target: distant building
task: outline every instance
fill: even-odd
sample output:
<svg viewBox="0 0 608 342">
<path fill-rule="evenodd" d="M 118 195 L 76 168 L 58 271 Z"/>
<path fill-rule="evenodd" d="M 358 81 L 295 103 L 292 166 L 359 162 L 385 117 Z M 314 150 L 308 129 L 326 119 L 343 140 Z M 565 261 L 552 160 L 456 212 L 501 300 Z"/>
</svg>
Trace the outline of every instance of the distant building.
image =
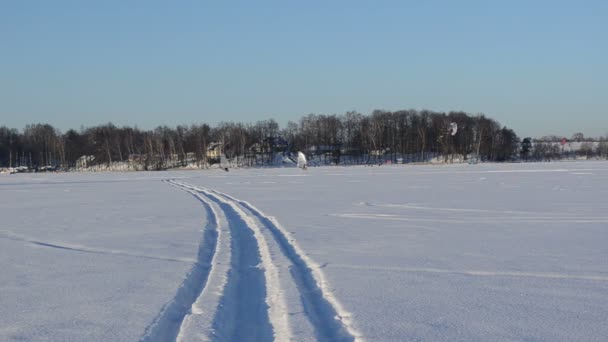
<svg viewBox="0 0 608 342">
<path fill-rule="evenodd" d="M 559 141 L 541 141 L 537 140 L 532 142 L 532 157 L 539 159 L 548 159 L 571 158 L 586 159 L 600 153 L 600 146 L 601 142 L 597 141 L 569 141 L 565 140 Z"/>
<path fill-rule="evenodd" d="M 219 159 L 221 155 L 222 151 L 222 144 L 219 142 L 213 142 L 209 144 L 207 148 L 206 155 L 208 159 Z"/>
</svg>

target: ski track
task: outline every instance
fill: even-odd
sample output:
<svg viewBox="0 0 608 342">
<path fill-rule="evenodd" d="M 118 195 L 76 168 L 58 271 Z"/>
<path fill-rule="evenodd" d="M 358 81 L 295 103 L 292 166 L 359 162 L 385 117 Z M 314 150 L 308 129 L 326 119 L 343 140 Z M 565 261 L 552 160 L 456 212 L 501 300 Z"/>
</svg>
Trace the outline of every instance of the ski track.
<svg viewBox="0 0 608 342">
<path fill-rule="evenodd" d="M 363 266 L 344 264 L 329 264 L 330 267 L 350 269 L 376 270 L 385 271 L 420 273 L 427 273 L 450 274 L 485 277 L 503 277 L 526 278 L 539 278 L 563 280 L 583 280 L 608 282 L 608 276 L 598 275 L 586 275 L 574 274 L 556 273 L 542 272 L 508 271 L 467 270 L 451 269 L 427 268 L 390 267 L 374 265 Z"/>
<path fill-rule="evenodd" d="M 316 340 L 324 341 L 363 341 L 362 335 L 355 330 L 352 315 L 343 308 L 335 297 L 319 266 L 306 255 L 291 236 L 273 217 L 268 216 L 249 203 L 220 192 L 190 185 L 182 182 L 171 181 L 172 184 L 192 193 L 196 193 L 205 197 L 222 211 L 225 216 L 231 231 L 232 261 L 226 286 L 222 297 L 221 304 L 214 318 L 214 337 L 221 340 L 267 340 L 284 341 L 295 340 L 289 321 L 290 313 L 284 296 L 285 292 L 281 287 L 278 267 L 273 263 L 268 238 L 291 263 L 289 268 L 294 285 L 299 294 L 306 317 L 313 327 Z M 270 232 L 266 237 L 262 231 Z M 266 323 L 271 329 L 267 332 Z"/>
<path fill-rule="evenodd" d="M 452 218 L 439 219 L 429 218 L 413 218 L 408 216 L 404 216 L 392 214 L 358 213 L 333 213 L 328 215 L 336 217 L 356 219 L 382 220 L 395 221 L 420 222 L 451 223 L 457 223 L 470 224 L 474 223 L 479 224 L 497 224 L 497 219 L 500 224 L 509 223 L 552 223 L 557 224 L 580 223 L 608 223 L 608 218 L 603 217 L 583 219 L 579 219 L 572 217 L 555 218 L 531 217 L 477 217 L 467 218 L 466 220 L 459 218 L 452 219 Z"/>
<path fill-rule="evenodd" d="M 28 243 L 37 247 L 49 248 L 66 251 L 105 255 L 114 255 L 137 258 L 175 262 L 189 263 L 197 261 L 191 258 L 175 258 L 135 253 L 119 250 L 103 249 L 73 244 L 58 242 L 43 241 L 16 234 L 10 231 L 4 230 L 0 230 L 0 238 Z"/>
<path fill-rule="evenodd" d="M 498 210 L 481 209 L 463 208 L 455 208 L 433 207 L 425 206 L 409 203 L 399 204 L 401 203 L 386 203 L 364 202 L 360 202 L 359 205 L 373 207 L 378 207 L 399 208 L 415 210 L 434 211 L 443 211 L 463 213 L 478 213 L 501 214 L 539 215 L 544 215 L 550 217 L 569 215 L 568 213 L 535 212 L 527 211 Z"/>
</svg>

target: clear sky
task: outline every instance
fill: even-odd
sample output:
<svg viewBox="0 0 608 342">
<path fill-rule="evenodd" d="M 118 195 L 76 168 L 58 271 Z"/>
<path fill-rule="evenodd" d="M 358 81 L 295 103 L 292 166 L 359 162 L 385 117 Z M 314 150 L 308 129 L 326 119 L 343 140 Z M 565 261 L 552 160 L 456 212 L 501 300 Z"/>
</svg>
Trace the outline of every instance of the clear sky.
<svg viewBox="0 0 608 342">
<path fill-rule="evenodd" d="M 47 122 L 63 130 L 109 122 L 151 128 L 160 124 L 175 125 L 199 122 L 252 121 L 273 118 L 282 124 L 309 113 L 330 114 L 356 110 L 365 114 L 374 109 L 396 110 L 401 109 L 461 110 L 472 113 L 482 112 L 515 130 L 520 136 L 567 135 L 580 131 L 591 137 L 608 134 L 608 1 L 428 1 L 130 1 L 126 0 L 80 1 L 18 1 L 0 0 L 0 124 L 21 129 L 28 123 Z"/>
</svg>

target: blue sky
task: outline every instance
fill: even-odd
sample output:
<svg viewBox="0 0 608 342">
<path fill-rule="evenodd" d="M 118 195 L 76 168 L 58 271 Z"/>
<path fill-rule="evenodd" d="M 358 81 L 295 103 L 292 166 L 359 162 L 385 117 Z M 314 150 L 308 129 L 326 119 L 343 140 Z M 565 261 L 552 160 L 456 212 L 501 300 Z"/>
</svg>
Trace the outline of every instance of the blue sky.
<svg viewBox="0 0 608 342">
<path fill-rule="evenodd" d="M 401 109 L 462 110 L 472 113 L 482 112 L 515 130 L 520 136 L 567 135 L 580 131 L 591 136 L 608 134 L 608 1 L 226 1 L 23 1 L 0 1 L 0 124 L 21 129 L 26 123 L 47 122 L 63 130 L 109 122 L 149 128 L 162 124 L 173 125 L 199 122 L 252 121 L 273 118 L 282 124 L 309 113 L 343 113 L 352 109 L 366 114 L 375 109 L 397 110 Z"/>
</svg>

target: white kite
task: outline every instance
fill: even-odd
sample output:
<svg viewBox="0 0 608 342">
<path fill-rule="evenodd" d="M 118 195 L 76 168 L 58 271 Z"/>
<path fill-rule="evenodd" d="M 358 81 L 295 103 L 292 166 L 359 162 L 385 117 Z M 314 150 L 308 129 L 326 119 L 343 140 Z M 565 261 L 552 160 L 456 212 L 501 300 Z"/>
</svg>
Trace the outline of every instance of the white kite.
<svg viewBox="0 0 608 342">
<path fill-rule="evenodd" d="M 297 168 L 298 167 L 302 169 L 307 169 L 307 161 L 305 156 L 302 152 L 298 152 L 297 164 Z"/>
<path fill-rule="evenodd" d="M 451 136 L 454 136 L 457 132 L 458 128 L 457 123 L 453 122 L 450 124 L 450 128 L 448 130 Z"/>
</svg>

